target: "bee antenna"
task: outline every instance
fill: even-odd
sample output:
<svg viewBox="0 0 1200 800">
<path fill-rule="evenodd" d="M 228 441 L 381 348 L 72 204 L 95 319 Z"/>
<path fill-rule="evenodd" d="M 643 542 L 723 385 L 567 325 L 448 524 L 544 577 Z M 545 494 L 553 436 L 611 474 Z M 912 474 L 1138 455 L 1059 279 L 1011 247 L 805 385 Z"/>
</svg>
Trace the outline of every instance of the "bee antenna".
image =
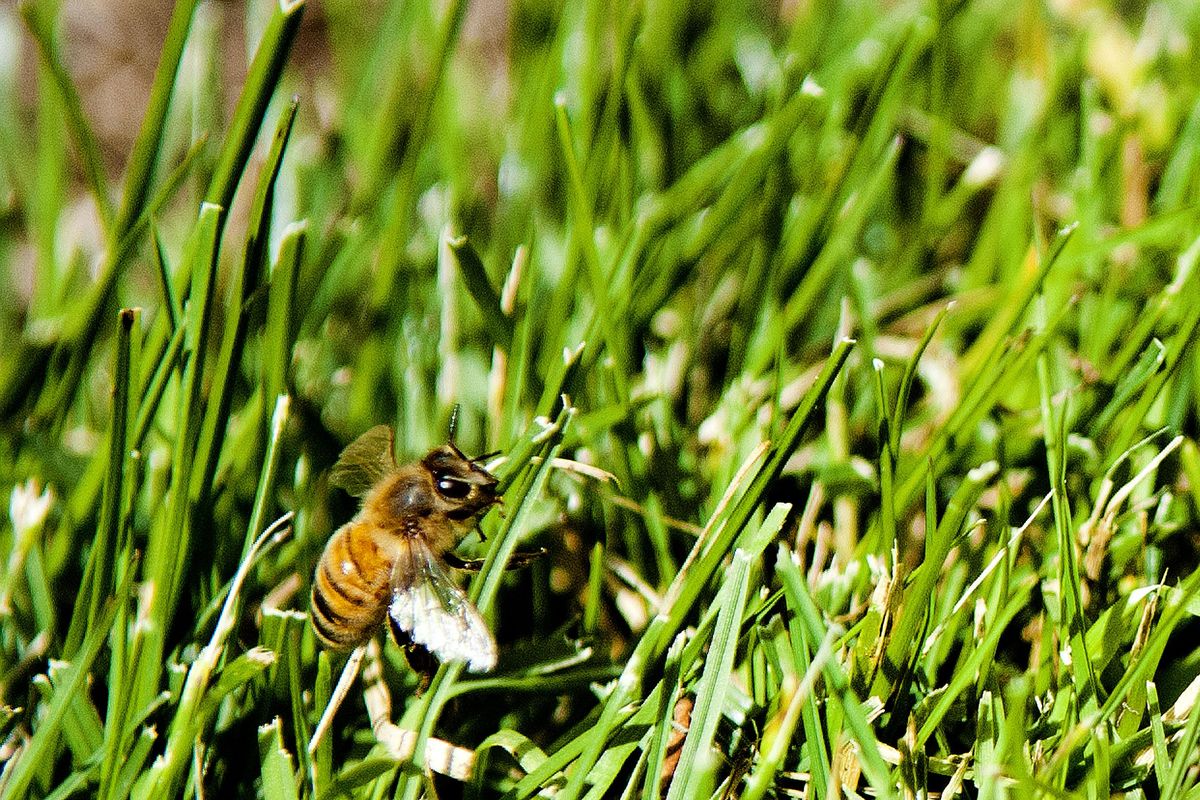
<svg viewBox="0 0 1200 800">
<path fill-rule="evenodd" d="M 461 404 L 455 403 L 451 410 L 448 428 L 448 440 L 450 443 L 454 443 L 457 430 L 458 417 Z"/>
<path fill-rule="evenodd" d="M 498 455 L 503 451 L 500 450 L 496 450 L 475 457 L 470 459 L 471 463 L 476 464 L 486 461 Z"/>
</svg>

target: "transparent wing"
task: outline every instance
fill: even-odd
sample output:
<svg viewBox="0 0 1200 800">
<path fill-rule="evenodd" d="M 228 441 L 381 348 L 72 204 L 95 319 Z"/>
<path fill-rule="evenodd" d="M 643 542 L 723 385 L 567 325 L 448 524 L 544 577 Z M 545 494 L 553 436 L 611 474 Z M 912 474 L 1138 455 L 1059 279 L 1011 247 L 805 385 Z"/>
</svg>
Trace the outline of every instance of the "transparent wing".
<svg viewBox="0 0 1200 800">
<path fill-rule="evenodd" d="M 406 542 L 403 555 L 397 561 L 389 614 L 395 626 L 405 633 L 412 642 L 423 646 L 442 661 L 465 661 L 469 670 L 479 673 L 494 668 L 497 657 L 495 642 L 483 618 L 454 580 L 421 539 L 411 539 Z"/>
<path fill-rule="evenodd" d="M 330 473 L 330 483 L 343 489 L 353 496 L 363 496 L 384 477 L 396 469 L 393 452 L 394 436 L 389 425 L 378 425 L 365 432 L 344 449 Z"/>
</svg>

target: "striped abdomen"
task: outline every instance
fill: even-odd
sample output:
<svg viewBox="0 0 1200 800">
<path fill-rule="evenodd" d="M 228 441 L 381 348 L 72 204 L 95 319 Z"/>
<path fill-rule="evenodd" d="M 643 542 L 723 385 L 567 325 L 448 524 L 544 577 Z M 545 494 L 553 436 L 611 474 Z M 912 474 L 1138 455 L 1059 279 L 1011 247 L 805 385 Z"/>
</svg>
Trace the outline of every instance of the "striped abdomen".
<svg viewBox="0 0 1200 800">
<path fill-rule="evenodd" d="M 391 577 L 395 557 L 381 548 L 377 537 L 388 535 L 366 522 L 353 520 L 337 530 L 327 543 L 314 575 L 311 598 L 311 619 L 316 636 L 325 647 L 340 650 L 350 649 L 366 641 L 383 622 L 391 595 Z"/>
</svg>

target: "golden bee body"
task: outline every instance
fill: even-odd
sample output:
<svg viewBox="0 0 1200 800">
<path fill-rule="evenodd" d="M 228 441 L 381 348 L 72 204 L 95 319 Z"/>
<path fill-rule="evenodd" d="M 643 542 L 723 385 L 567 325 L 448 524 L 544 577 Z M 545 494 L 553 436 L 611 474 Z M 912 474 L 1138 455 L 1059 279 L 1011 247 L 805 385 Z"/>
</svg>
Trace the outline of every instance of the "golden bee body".
<svg viewBox="0 0 1200 800">
<path fill-rule="evenodd" d="M 463 455 L 452 443 L 434 449 L 416 464 L 397 468 L 392 453 L 392 432 L 387 426 L 376 426 L 346 448 L 331 473 L 331 482 L 364 499 L 357 515 L 333 534 L 322 553 L 312 583 L 311 616 L 314 631 L 325 648 L 347 650 L 367 642 L 386 618 L 399 643 L 420 645 L 442 660 L 463 660 L 475 672 L 493 668 L 496 660 L 496 645 L 482 617 L 451 577 L 444 559 L 472 529 L 485 511 L 498 501 L 495 477 Z"/>
<path fill-rule="evenodd" d="M 385 617 L 389 598 L 392 566 L 396 559 L 385 554 L 395 549 L 395 541 L 381 542 L 378 538 L 391 536 L 365 522 L 350 522 L 340 527 L 326 545 L 314 577 L 312 595 L 312 618 L 315 632 L 323 645 L 333 649 L 348 649 L 361 644 L 375 632 Z"/>
</svg>

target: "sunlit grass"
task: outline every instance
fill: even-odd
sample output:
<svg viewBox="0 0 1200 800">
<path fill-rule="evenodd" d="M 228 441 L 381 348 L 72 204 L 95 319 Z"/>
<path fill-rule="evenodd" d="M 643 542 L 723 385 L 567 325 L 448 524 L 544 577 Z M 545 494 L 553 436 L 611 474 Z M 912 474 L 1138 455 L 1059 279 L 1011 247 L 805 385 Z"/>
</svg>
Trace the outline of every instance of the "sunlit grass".
<svg viewBox="0 0 1200 800">
<path fill-rule="evenodd" d="M 1196 445 L 1200 148 L 1200 15 L 1184 2 L 1120 8 L 825 4 L 513 4 L 502 9 L 394 3 L 248 4 L 245 75 L 224 73 L 220 18 L 240 24 L 240 7 L 180 0 L 169 22 L 145 112 L 126 119 L 133 144 L 110 170 L 59 4 L 31 1 L 0 10 L 0 483 L 11 508 L 0 530 L 0 797 L 564 797 L 1069 797 L 1200 797 L 1195 630 L 1200 453 Z M 443 442 L 457 405 L 457 444 L 472 455 L 492 451 L 505 502 L 460 549 L 487 560 L 468 588 L 501 643 L 498 669 L 480 676 L 451 663 L 419 676 L 392 642 L 371 648 L 332 725 L 313 739 L 347 659 L 318 648 L 306 619 L 309 578 L 326 539 L 355 507 L 326 477 L 341 448 L 373 424 L 392 424 L 404 459 Z M 503 570 L 512 554 L 542 546 L 549 554 L 526 570 Z"/>
</svg>

